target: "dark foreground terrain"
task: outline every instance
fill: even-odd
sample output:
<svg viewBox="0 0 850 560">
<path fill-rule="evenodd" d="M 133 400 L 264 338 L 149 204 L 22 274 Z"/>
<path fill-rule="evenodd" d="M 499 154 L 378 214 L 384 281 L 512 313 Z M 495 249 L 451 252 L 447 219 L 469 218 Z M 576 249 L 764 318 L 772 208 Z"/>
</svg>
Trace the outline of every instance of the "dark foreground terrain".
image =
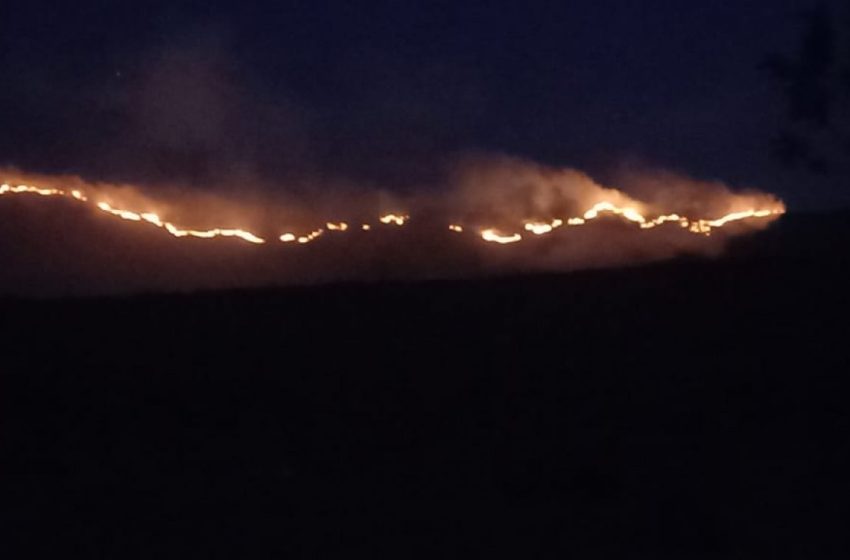
<svg viewBox="0 0 850 560">
<path fill-rule="evenodd" d="M 740 243 L 723 261 L 690 260 L 625 270 L 489 280 L 361 285 L 129 298 L 0 301 L 0 521 L 2 557 L 87 558 L 441 557 L 488 558 L 846 558 L 850 435 L 848 346 L 848 215 L 788 217 L 773 229 Z"/>
</svg>

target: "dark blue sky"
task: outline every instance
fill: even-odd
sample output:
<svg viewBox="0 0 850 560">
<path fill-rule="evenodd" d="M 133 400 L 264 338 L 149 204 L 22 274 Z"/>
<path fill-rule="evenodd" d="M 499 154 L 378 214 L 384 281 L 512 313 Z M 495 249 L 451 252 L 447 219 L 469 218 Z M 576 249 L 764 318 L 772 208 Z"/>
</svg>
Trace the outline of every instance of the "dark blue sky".
<svg viewBox="0 0 850 560">
<path fill-rule="evenodd" d="M 767 53 L 793 50 L 800 40 L 801 12 L 815 0 L 614 1 L 515 2 L 245 2 L 109 1 L 51 2 L 6 0 L 0 12 L 0 163 L 111 178 L 158 180 L 169 176 L 202 184 L 217 176 L 259 178 L 270 183 L 296 183 L 305 177 L 343 177 L 363 183 L 403 188 L 439 181 L 442 164 L 458 153 L 473 150 L 505 152 L 552 164 L 576 166 L 600 175 L 622 163 L 634 160 L 779 192 L 797 207 L 834 206 L 850 200 L 850 194 L 827 180 L 789 172 L 769 158 L 768 141 L 782 121 L 782 99 L 757 66 Z"/>
</svg>

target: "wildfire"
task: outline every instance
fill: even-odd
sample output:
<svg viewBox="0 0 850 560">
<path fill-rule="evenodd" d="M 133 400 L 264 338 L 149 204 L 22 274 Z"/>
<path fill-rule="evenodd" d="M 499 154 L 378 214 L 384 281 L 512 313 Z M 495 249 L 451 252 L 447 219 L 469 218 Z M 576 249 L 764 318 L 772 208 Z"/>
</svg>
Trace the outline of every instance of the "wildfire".
<svg viewBox="0 0 850 560">
<path fill-rule="evenodd" d="M 317 238 L 323 234 L 325 230 L 319 229 L 311 232 L 306 235 L 297 238 L 298 243 L 303 244 L 309 243 Z"/>
<path fill-rule="evenodd" d="M 700 224 L 704 222 L 711 227 L 721 227 L 730 222 L 751 218 L 763 218 L 775 214 L 782 213 L 778 211 L 762 210 L 747 210 L 745 211 L 732 213 L 718 219 L 709 221 L 700 220 Z"/>
<path fill-rule="evenodd" d="M 519 234 L 506 235 L 498 233 L 495 229 L 486 229 L 481 232 L 481 237 L 486 241 L 501 244 L 509 244 L 516 243 L 522 240 L 522 236 Z"/>
<path fill-rule="evenodd" d="M 522 222 L 523 230 L 537 236 L 546 235 L 565 225 L 573 227 L 582 226 L 604 215 L 617 216 L 646 230 L 668 223 L 675 224 L 693 234 L 709 235 L 713 229 L 720 228 L 737 221 L 766 218 L 784 213 L 784 207 L 778 202 L 774 208 L 749 209 L 732 212 L 714 219 L 691 218 L 674 213 L 649 217 L 634 206 L 619 206 L 609 201 L 600 201 L 578 216 L 543 219 L 530 219 Z M 2 183 L 0 187 L 0 195 L 26 194 L 69 198 L 81 203 L 92 204 L 100 211 L 127 221 L 150 224 L 178 238 L 190 237 L 210 240 L 218 237 L 235 238 L 254 244 L 265 244 L 265 239 L 247 230 L 235 228 L 228 229 L 218 228 L 204 230 L 184 229 L 162 219 L 158 214 L 118 208 L 103 200 L 92 202 L 89 195 L 78 189 L 68 190 Z M 351 229 L 346 221 L 334 222 L 325 222 L 325 228 L 319 228 L 302 235 L 289 232 L 279 235 L 280 242 L 306 244 L 322 236 L 325 232 L 343 233 Z M 517 243 L 523 240 L 521 233 L 505 233 L 493 227 L 484 227 L 477 230 L 480 238 L 487 242 L 505 245 Z M 377 217 L 380 223 L 385 225 L 404 226 L 410 219 L 410 215 L 390 213 Z M 469 224 L 451 223 L 447 230 L 459 234 L 464 233 Z M 371 231 L 372 225 L 364 223 L 359 227 L 363 231 Z"/>
<path fill-rule="evenodd" d="M 630 207 L 620 208 L 609 202 L 600 202 L 585 212 L 583 218 L 586 221 L 596 219 L 601 213 L 606 212 L 621 216 L 627 220 L 638 223 L 645 223 L 645 218 L 635 209 Z"/>
<path fill-rule="evenodd" d="M 548 223 L 536 222 L 527 222 L 524 227 L 526 231 L 528 231 L 536 235 L 541 235 L 552 232 L 556 228 L 561 227 L 564 222 L 560 219 L 555 219 Z"/>
<path fill-rule="evenodd" d="M 0 187 L 0 195 L 7 194 L 7 193 L 18 194 L 26 193 L 35 194 L 43 196 L 64 196 L 66 193 L 62 190 L 49 188 L 45 189 L 31 186 L 23 185 L 13 186 L 6 184 L 2 184 Z"/>
<path fill-rule="evenodd" d="M 131 211 L 114 208 L 106 202 L 100 202 L 95 206 L 102 211 L 130 221 L 143 221 L 164 229 L 173 236 L 179 238 L 188 236 L 207 239 L 218 237 L 236 237 L 255 244 L 264 244 L 265 240 L 248 231 L 240 229 L 221 229 L 217 228 L 208 230 L 200 230 L 182 229 L 177 227 L 170 222 L 162 221 L 156 213 L 138 213 Z"/>
<path fill-rule="evenodd" d="M 572 217 L 567 219 L 566 223 L 571 226 L 580 226 L 598 218 L 604 214 L 609 214 L 619 216 L 630 222 L 638 224 L 641 229 L 651 229 L 669 222 L 674 222 L 693 233 L 709 235 L 713 229 L 722 227 L 732 222 L 753 218 L 763 218 L 784 213 L 784 208 L 756 210 L 752 209 L 728 214 L 717 219 L 710 220 L 704 219 L 692 220 L 676 214 L 661 215 L 650 219 L 641 214 L 638 210 L 632 207 L 619 207 L 610 202 L 604 201 L 596 204 L 585 212 L 582 217 Z M 549 222 L 529 221 L 524 224 L 524 229 L 536 235 L 544 235 L 563 225 L 564 221 L 560 219 L 554 219 Z M 482 236 L 485 240 L 499 243 L 514 242 L 511 238 L 495 235 L 492 229 L 482 231 Z"/>
<path fill-rule="evenodd" d="M 399 215 L 390 213 L 379 217 L 379 221 L 385 225 L 394 224 L 398 226 L 403 226 L 409 219 L 409 215 Z"/>
</svg>

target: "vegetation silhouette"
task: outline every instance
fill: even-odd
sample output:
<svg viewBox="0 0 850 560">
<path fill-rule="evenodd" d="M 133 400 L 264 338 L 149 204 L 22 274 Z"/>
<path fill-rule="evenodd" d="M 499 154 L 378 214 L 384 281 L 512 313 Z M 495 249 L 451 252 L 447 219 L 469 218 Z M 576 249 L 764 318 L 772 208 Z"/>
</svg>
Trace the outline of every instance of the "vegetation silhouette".
<svg viewBox="0 0 850 560">
<path fill-rule="evenodd" d="M 772 141 L 771 149 L 774 156 L 788 166 L 801 168 L 818 175 L 847 175 L 850 169 L 850 77 L 850 13 L 838 13 L 829 5 L 823 2 L 801 15 L 802 31 L 796 52 L 790 55 L 774 53 L 765 57 L 760 67 L 778 87 L 784 99 L 786 120 Z"/>
</svg>

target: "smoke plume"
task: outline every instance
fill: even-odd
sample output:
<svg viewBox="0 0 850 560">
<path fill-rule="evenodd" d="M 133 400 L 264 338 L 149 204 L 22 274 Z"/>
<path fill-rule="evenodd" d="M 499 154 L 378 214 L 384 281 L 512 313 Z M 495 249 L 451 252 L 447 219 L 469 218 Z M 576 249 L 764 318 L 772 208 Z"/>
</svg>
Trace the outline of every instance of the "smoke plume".
<svg viewBox="0 0 850 560">
<path fill-rule="evenodd" d="M 91 182 L 76 176 L 40 175 L 10 169 L 0 170 L 0 212 L 4 216 L 0 258 L 6 261 L 0 287 L 6 293 L 87 293 L 237 287 L 358 279 L 438 278 L 462 275 L 571 270 L 651 262 L 686 254 L 719 255 L 730 238 L 765 227 L 785 210 L 781 202 L 767 193 L 733 190 L 722 183 L 695 180 L 669 171 L 633 170 L 621 174 L 616 188 L 601 185 L 579 170 L 547 166 L 512 157 L 480 154 L 459 158 L 450 166 L 439 187 L 427 186 L 405 195 L 351 184 L 322 183 L 290 193 L 258 183 L 218 192 L 174 184 L 136 186 Z"/>
</svg>

